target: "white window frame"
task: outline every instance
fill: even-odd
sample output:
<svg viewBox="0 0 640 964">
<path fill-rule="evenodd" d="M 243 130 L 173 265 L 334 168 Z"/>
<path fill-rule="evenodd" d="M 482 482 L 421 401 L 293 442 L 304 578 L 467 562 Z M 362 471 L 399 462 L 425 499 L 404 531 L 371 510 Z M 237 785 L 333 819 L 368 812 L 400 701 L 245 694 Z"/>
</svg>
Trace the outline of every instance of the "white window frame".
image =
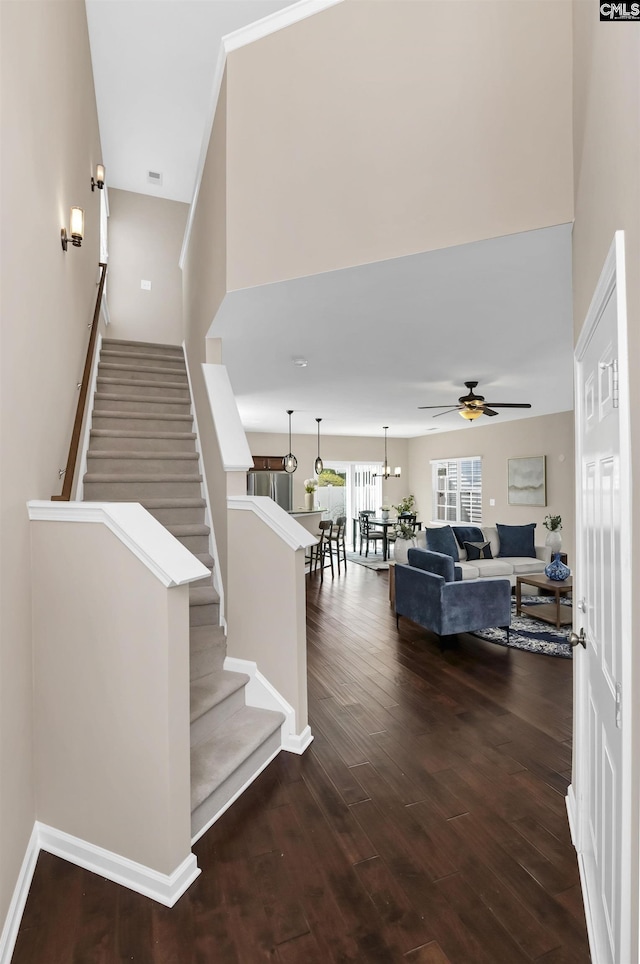
<svg viewBox="0 0 640 964">
<path fill-rule="evenodd" d="M 453 524 L 480 525 L 482 521 L 482 456 L 469 456 L 461 458 L 431 460 L 432 474 L 432 522 L 439 524 Z M 471 463 L 472 482 L 468 483 L 463 480 L 463 463 Z M 465 474 L 468 478 L 468 467 L 465 467 Z"/>
</svg>

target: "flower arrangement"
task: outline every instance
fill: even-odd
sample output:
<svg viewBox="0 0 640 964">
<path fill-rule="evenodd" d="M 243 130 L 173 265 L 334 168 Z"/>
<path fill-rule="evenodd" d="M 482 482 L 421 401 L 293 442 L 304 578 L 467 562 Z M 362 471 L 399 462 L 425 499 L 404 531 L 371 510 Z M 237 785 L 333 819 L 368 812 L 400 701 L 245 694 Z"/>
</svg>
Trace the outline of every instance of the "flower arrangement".
<svg viewBox="0 0 640 964">
<path fill-rule="evenodd" d="M 315 492 L 318 484 L 316 478 L 312 478 L 304 480 L 304 484 L 305 492 L 310 494 Z"/>
<path fill-rule="evenodd" d="M 410 513 L 413 509 L 415 505 L 415 496 L 411 494 L 401 500 L 397 505 L 393 506 L 399 516 L 400 515 L 406 513 Z"/>
<path fill-rule="evenodd" d="M 388 504 L 384 504 L 380 507 L 380 511 L 384 512 L 388 512 L 391 510 L 392 506 Z"/>
<path fill-rule="evenodd" d="M 413 540 L 415 535 L 413 528 L 414 527 L 403 522 L 398 522 L 394 527 L 397 539 Z"/>
<path fill-rule="evenodd" d="M 549 532 L 553 532 L 558 531 L 562 529 L 562 520 L 560 515 L 553 515 L 549 514 L 545 517 L 543 525 Z"/>
</svg>

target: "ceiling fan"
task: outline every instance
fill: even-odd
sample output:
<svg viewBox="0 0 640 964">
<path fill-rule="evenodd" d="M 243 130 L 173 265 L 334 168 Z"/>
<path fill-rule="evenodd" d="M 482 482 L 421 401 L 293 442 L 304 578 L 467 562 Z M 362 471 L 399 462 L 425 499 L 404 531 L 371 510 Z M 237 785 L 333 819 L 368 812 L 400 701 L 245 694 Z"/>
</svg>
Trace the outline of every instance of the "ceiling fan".
<svg viewBox="0 0 640 964">
<path fill-rule="evenodd" d="M 494 408 L 531 408 L 531 403 L 487 403 L 482 395 L 475 394 L 474 390 L 479 383 L 475 381 L 468 381 L 464 384 L 469 390 L 468 394 L 461 396 L 458 400 L 459 404 L 454 406 L 448 405 L 437 405 L 419 406 L 419 409 L 427 409 L 442 408 L 447 410 L 432 416 L 435 418 L 453 411 L 458 411 L 461 416 L 468 420 L 474 420 L 482 415 L 495 416 L 499 414 Z"/>
</svg>

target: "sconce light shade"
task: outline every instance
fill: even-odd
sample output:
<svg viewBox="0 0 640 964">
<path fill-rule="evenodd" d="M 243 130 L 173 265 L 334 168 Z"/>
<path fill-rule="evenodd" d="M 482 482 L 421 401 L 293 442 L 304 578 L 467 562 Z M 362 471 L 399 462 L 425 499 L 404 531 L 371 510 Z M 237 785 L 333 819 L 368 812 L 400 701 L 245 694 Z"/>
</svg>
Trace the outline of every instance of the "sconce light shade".
<svg viewBox="0 0 640 964">
<path fill-rule="evenodd" d="M 291 451 L 291 415 L 293 414 L 293 410 L 286 410 L 289 417 L 289 452 L 283 459 L 283 470 L 289 474 L 295 473 L 297 467 L 297 460 Z"/>
<path fill-rule="evenodd" d="M 96 164 L 96 172 L 95 181 L 92 176 L 91 181 L 91 188 L 93 192 L 96 187 L 101 190 L 104 188 L 105 176 L 105 168 L 103 164 Z"/>
<path fill-rule="evenodd" d="M 323 472 L 323 464 L 322 460 L 320 456 L 320 426 L 321 418 L 316 418 L 318 429 L 318 453 L 314 465 L 315 474 L 319 476 Z"/>
<path fill-rule="evenodd" d="M 70 238 L 67 235 L 66 228 L 62 228 L 61 233 L 61 242 L 63 250 L 66 251 L 70 239 L 72 246 L 80 247 L 84 236 L 84 212 L 82 208 L 78 207 L 72 207 L 70 218 Z"/>
</svg>

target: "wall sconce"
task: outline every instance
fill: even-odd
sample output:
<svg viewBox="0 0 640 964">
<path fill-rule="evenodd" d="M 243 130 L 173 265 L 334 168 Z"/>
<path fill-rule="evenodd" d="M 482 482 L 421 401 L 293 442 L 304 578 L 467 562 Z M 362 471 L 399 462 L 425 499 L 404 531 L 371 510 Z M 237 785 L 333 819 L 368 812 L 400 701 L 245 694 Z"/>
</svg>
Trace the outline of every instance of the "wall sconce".
<svg viewBox="0 0 640 964">
<path fill-rule="evenodd" d="M 61 242 L 63 250 L 66 252 L 69 241 L 70 240 L 73 246 L 80 247 L 84 236 L 84 212 L 82 208 L 78 207 L 72 207 L 70 218 L 70 239 L 67 235 L 66 228 L 61 228 Z"/>
<path fill-rule="evenodd" d="M 97 164 L 96 169 L 96 177 L 95 181 L 92 175 L 91 182 L 91 187 L 92 193 L 96 187 L 101 190 L 104 188 L 105 176 L 105 167 L 101 164 Z"/>
</svg>

